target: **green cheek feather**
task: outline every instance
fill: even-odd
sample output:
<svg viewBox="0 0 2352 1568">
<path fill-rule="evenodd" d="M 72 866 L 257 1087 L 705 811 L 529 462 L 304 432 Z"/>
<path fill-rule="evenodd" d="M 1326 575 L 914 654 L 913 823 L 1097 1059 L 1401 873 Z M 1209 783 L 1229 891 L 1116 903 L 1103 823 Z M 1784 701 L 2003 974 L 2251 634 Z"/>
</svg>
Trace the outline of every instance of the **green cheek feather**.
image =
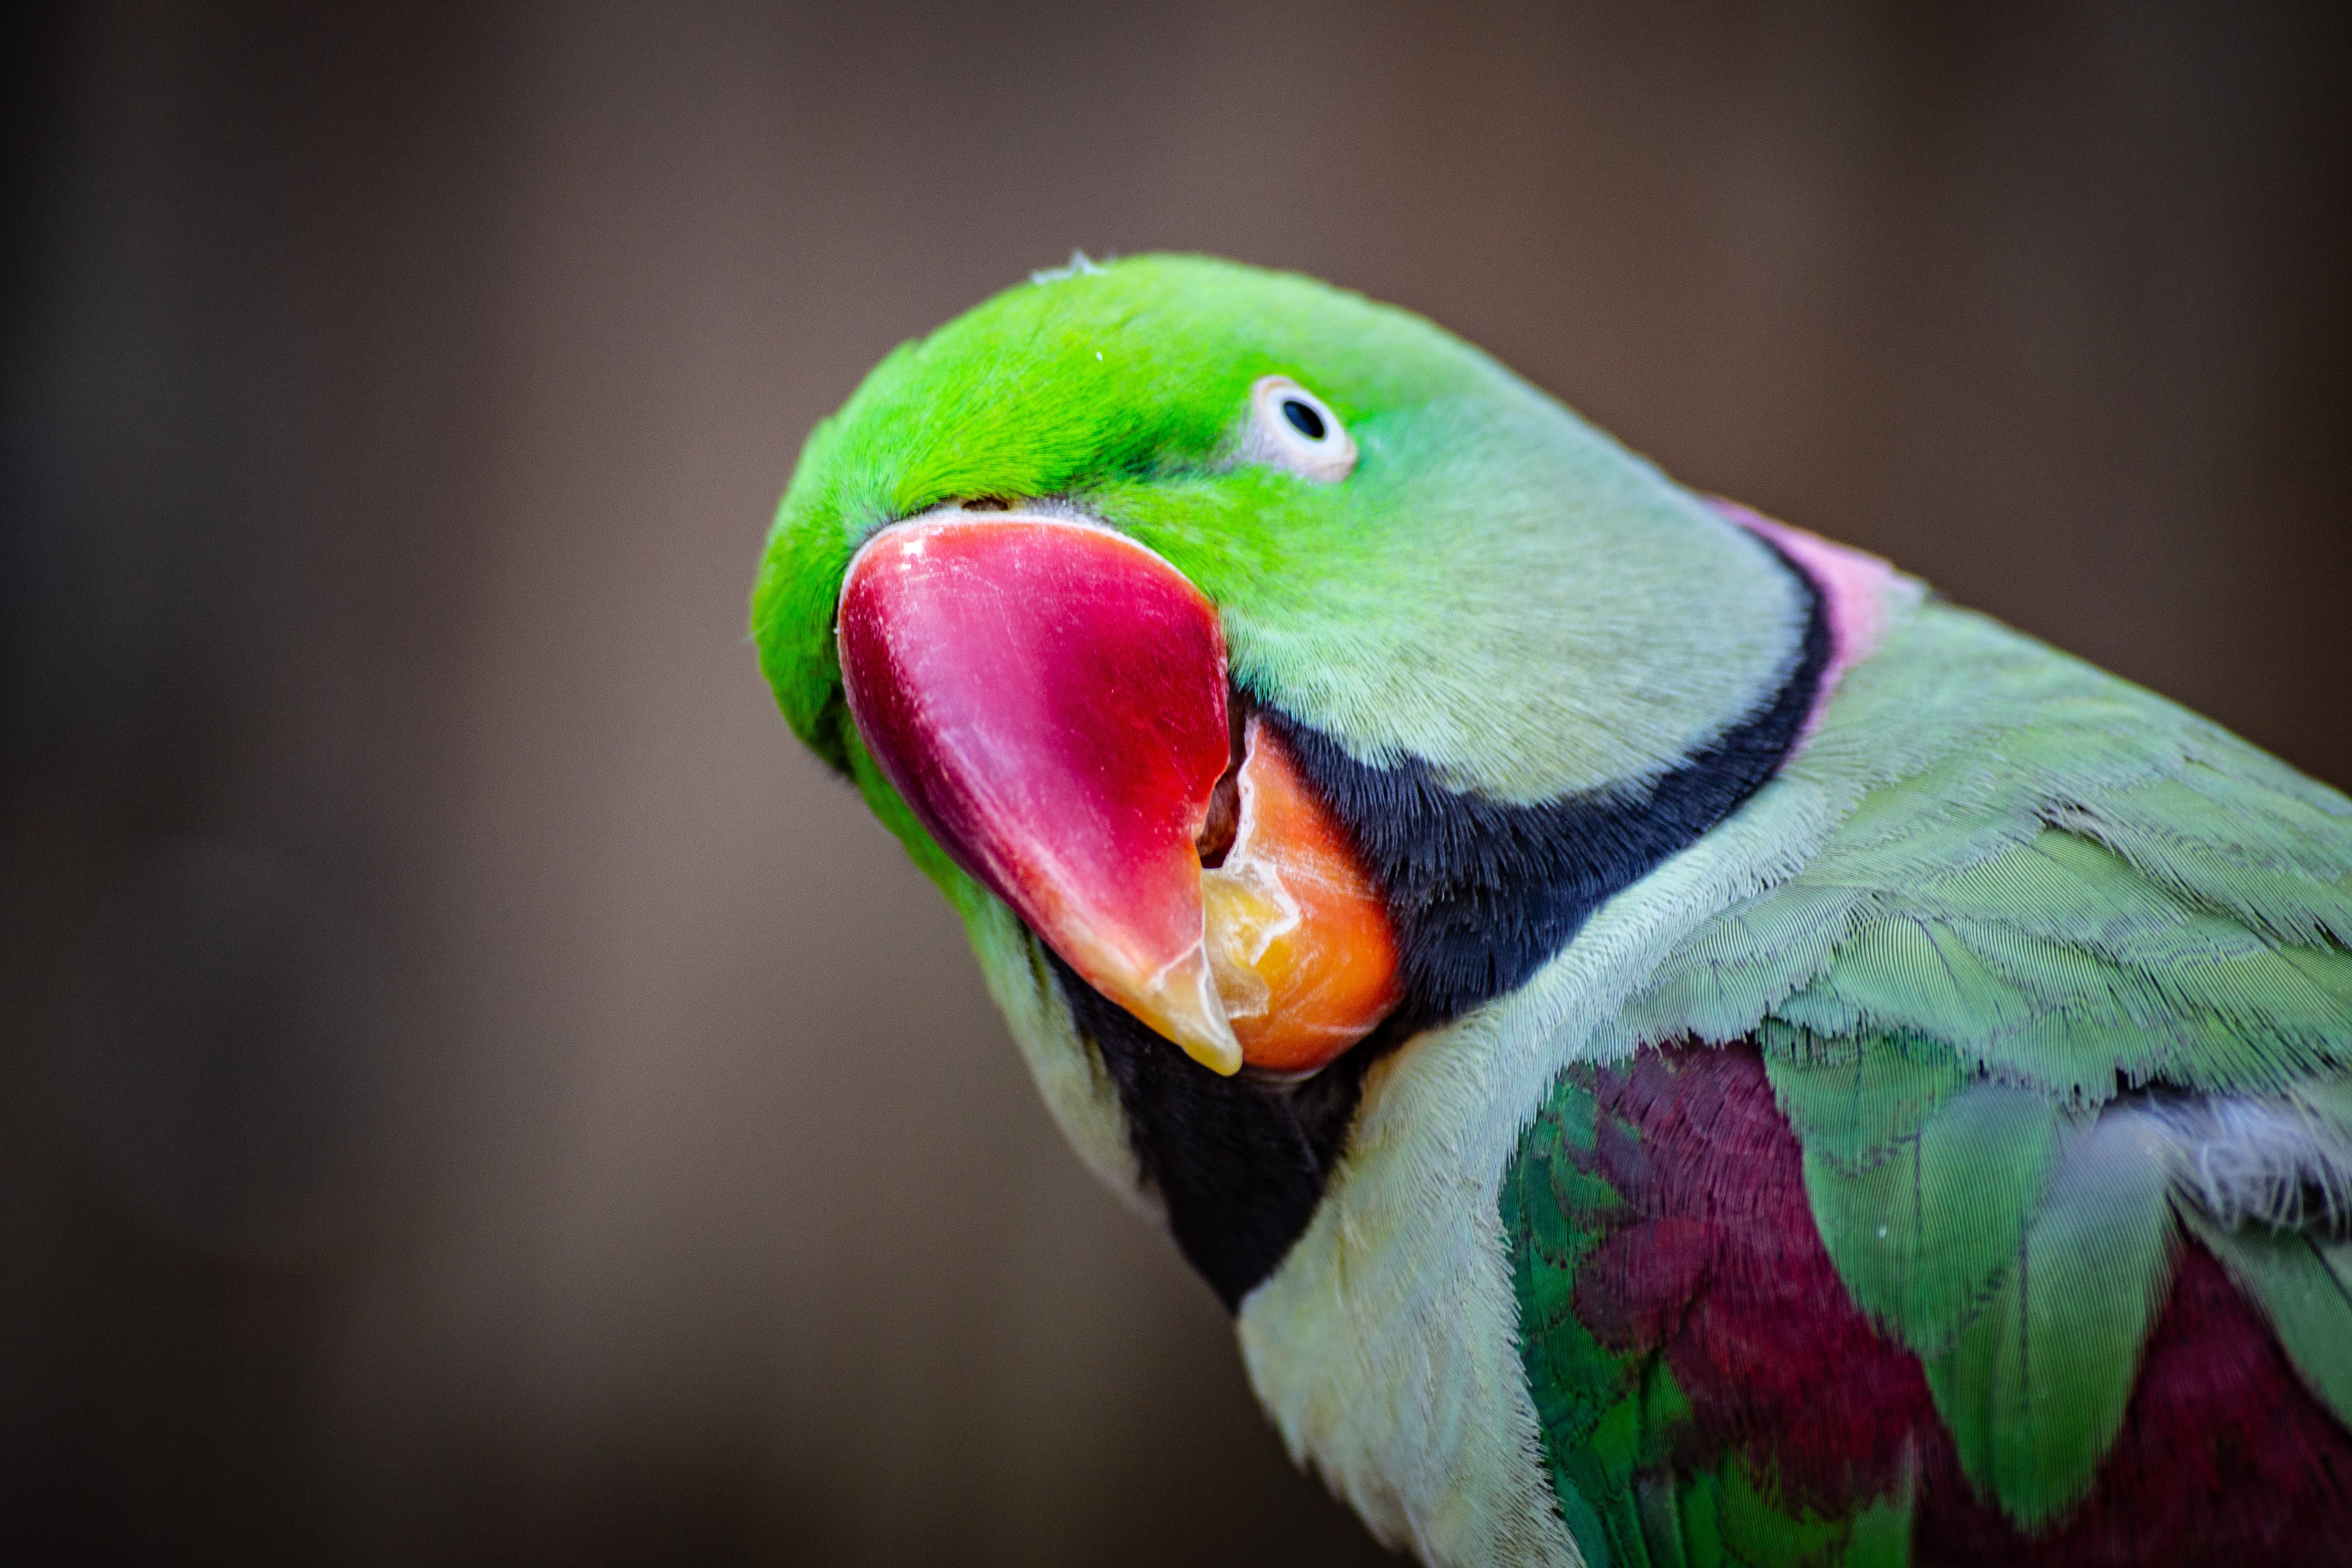
<svg viewBox="0 0 2352 1568">
<path fill-rule="evenodd" d="M 761 665 L 793 731 L 856 786 L 954 904 L 1045 1099 L 1088 1164 L 1156 1221 L 1232 1310 L 1253 1385 L 1288 1444 L 1386 1540 L 1433 1563 L 2317 1563 L 2343 1558 L 2352 1516 L 2352 802 L 2163 700 L 1948 604 L 1884 563 L 1681 488 L 1490 358 L 1414 316 L 1309 280 L 1197 258 L 1151 257 L 1041 275 L 889 356 L 807 444 L 772 532 L 751 605 Z M 1307 1072 L 1240 1066 L 1141 1003 L 1166 967 L 1118 947 L 1150 902 L 1165 950 L 1219 954 L 1195 1007 L 1252 1022 L 1229 889 L 1247 884 L 1259 949 L 1280 938 L 1297 974 L 1347 976 L 1377 1001 Z M 842 588 L 861 546 L 975 542 L 1005 613 Z M 1213 626 L 1188 654 L 1140 637 L 1115 584 L 1077 604 L 1066 567 L 1108 530 Z M 1337 877 L 1378 904 L 1349 937 L 1320 879 Z M 1147 752 L 1189 747 L 1182 786 L 1151 784 Z M 1153 863 L 1081 849 L 1140 839 L 1150 812 Z M 1039 574 L 1000 545 L 1015 524 L 1035 535 Z"/>
</svg>

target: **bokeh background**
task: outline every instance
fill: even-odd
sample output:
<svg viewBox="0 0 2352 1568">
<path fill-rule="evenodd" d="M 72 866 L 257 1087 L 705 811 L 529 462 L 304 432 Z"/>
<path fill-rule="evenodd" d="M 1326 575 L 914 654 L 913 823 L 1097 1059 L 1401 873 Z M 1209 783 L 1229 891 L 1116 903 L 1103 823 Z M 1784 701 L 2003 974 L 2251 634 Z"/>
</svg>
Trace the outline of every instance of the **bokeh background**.
<svg viewBox="0 0 2352 1568">
<path fill-rule="evenodd" d="M 1315 1563 L 1385 1561 L 1262 1426 L 1213 1299 L 1064 1152 L 987 1003 L 947 910 L 776 720 L 741 632 L 751 565 L 802 437 L 887 347 L 1066 255 L 1190 247 L 1309 270 L 1416 308 L 1485 344 L 1691 481 L 1889 555 L 1969 601 L 2201 708 L 2327 780 L 2352 782 L 2346 698 L 2352 275 L 2346 7 L 2210 4 L 1832 5 L 916 6 L 912 5 L 52 5 L 8 49 L 0 617 L 0 1538 L 70 1561 L 414 1563 Z"/>
</svg>

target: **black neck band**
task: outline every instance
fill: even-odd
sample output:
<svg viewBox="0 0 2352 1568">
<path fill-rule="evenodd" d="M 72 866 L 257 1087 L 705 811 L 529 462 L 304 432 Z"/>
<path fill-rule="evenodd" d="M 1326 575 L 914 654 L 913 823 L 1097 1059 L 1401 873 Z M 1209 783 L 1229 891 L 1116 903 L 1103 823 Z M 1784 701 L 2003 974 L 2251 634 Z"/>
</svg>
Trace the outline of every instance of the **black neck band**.
<svg viewBox="0 0 2352 1568">
<path fill-rule="evenodd" d="M 1350 831 L 1399 927 L 1408 1010 L 1420 1027 L 1445 1022 L 1518 986 L 1567 944 L 1599 906 L 1722 821 L 1772 775 L 1793 748 L 1815 703 L 1833 644 L 1819 589 L 1783 555 L 1782 562 L 1806 595 L 1806 629 L 1791 667 L 1769 701 L 1639 794 L 1576 795 L 1528 806 L 1497 802 L 1444 788 L 1429 764 L 1412 757 L 1391 769 L 1354 762 L 1332 739 L 1266 709 L 1307 778 Z"/>
</svg>

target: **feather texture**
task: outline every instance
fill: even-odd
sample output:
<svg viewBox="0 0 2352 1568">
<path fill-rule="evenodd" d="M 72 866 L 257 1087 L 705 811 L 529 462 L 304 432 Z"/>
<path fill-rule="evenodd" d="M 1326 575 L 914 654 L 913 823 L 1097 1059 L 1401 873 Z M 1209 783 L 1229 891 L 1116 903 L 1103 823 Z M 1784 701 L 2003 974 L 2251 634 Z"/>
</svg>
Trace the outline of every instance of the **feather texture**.
<svg viewBox="0 0 2352 1568">
<path fill-rule="evenodd" d="M 1565 1072 L 1529 1128 L 1501 1194 L 1523 1313 L 1521 1344 L 1562 1509 L 1591 1563 L 2299 1563 L 2326 1561 L 2352 1523 L 2352 1440 L 2327 1390 L 2279 1350 L 2339 1326 L 2345 1300 L 2307 1249 L 2201 1221 L 2185 1234 L 2172 1224 L 2166 1131 L 2133 1110 L 2106 1117 L 2052 1163 L 2033 1209 L 2009 1259 L 1940 1345 L 1915 1352 L 1895 1318 L 1860 1304 L 1814 1222 L 1819 1203 L 1799 1119 L 1782 1113 L 1770 1051 L 1743 1043 L 1680 1047 Z M 1926 1119 L 1995 1120 L 2021 1110 L 1968 1089 Z M 2258 1309 L 2232 1283 L 2263 1268 L 2280 1304 Z M 1968 1168 L 1972 1183 L 1998 1179 L 1998 1160 Z"/>
<path fill-rule="evenodd" d="M 2352 1312 L 2341 1227 L 2352 1160 L 2347 1065 L 2352 1055 L 2352 805 L 2171 704 L 1966 613 L 1929 605 L 1849 679 L 1822 723 L 1812 764 L 1852 764 L 1868 785 L 1804 866 L 1694 928 L 1617 1019 L 1627 1042 L 1749 1039 L 1798 1152 L 1810 1224 L 1845 1303 L 1917 1370 L 1934 1418 L 1913 1431 L 1908 1485 L 1925 1485 L 1935 1466 L 1915 1449 L 1931 1431 L 1967 1487 L 2024 1541 L 2056 1540 L 2095 1514 L 2187 1246 L 2198 1248 L 2197 1291 L 2216 1259 L 2314 1405 L 2306 1414 L 2328 1439 L 2297 1459 L 2319 1476 L 2323 1518 L 2350 1526 L 2341 1421 L 2352 1379 Z M 1557 1315 L 1559 1288 L 1528 1279 L 1529 1357 Z M 2182 1462 L 2218 1466 L 2204 1435 L 2172 1431 Z M 1560 1158 L 1538 1119 L 1518 1159 Z M 1828 1547 L 1755 1561 L 1831 1560 Z M 1547 1239 L 1530 1228 L 1522 1246 L 1540 1260 Z M 1675 1268 L 1664 1247 L 1643 1267 Z"/>
</svg>

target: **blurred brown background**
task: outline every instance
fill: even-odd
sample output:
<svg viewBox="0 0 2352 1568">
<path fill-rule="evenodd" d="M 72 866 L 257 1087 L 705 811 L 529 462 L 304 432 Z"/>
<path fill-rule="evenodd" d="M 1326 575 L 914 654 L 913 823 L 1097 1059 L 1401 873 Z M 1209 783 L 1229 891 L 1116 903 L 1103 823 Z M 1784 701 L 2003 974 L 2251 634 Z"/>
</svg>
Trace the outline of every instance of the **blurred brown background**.
<svg viewBox="0 0 2352 1568">
<path fill-rule="evenodd" d="M 887 348 L 1067 253 L 1192 247 L 1309 270 L 1419 309 L 1490 347 L 1691 481 L 1893 556 L 1948 591 L 2190 702 L 2337 784 L 2352 781 L 2345 690 L 2352 288 L 2345 8 L 2124 3 L 1959 7 L 1940 22 L 1899 6 L 102 6 L 54 9 L 9 52 L 0 627 L 0 1540 L 47 1542 L 55 1562 L 1328 1563 L 1378 1556 L 1263 1427 L 1212 1298 L 1059 1147 L 938 900 L 775 720 L 741 631 L 761 531 L 804 433 Z"/>
</svg>

